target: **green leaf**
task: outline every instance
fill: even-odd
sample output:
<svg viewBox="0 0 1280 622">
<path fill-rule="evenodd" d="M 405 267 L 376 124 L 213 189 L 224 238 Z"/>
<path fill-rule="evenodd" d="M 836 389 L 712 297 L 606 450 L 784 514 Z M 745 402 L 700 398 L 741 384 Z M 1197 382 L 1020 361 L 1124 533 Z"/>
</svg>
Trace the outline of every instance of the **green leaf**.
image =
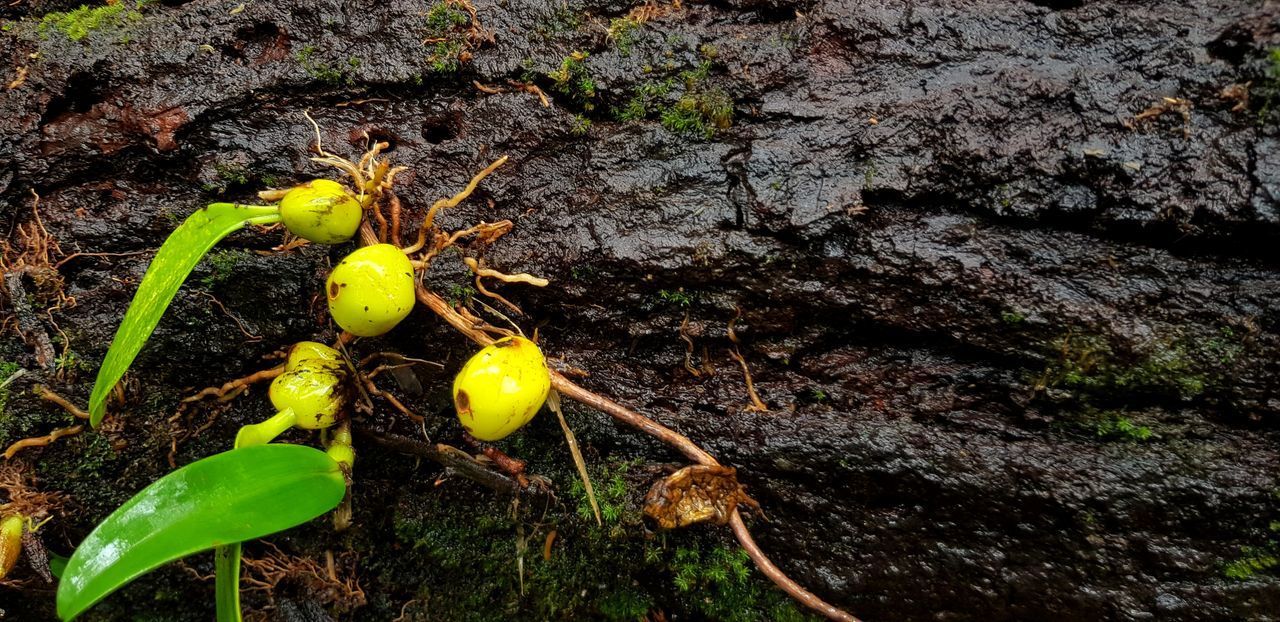
<svg viewBox="0 0 1280 622">
<path fill-rule="evenodd" d="M 133 497 L 94 529 L 74 552 L 62 576 L 57 593 L 57 610 L 61 620 L 70 620 L 112 592 L 161 564 L 222 545 L 254 539 L 302 524 L 334 508 L 345 495 L 345 482 L 337 463 L 320 450 L 298 445 L 274 444 L 233 449 L 192 463 L 158 480 Z"/>
<path fill-rule="evenodd" d="M 149 266 L 127 311 L 99 370 L 89 403 L 91 427 L 97 428 L 105 413 L 106 398 L 123 376 L 153 331 L 181 285 L 199 261 L 218 241 L 249 223 L 262 224 L 276 222 L 280 219 L 277 207 L 215 203 L 195 212 L 166 239 Z"/>
<path fill-rule="evenodd" d="M 69 558 L 58 555 L 54 553 L 49 553 L 49 569 L 51 574 L 56 578 L 61 578 Z"/>
</svg>

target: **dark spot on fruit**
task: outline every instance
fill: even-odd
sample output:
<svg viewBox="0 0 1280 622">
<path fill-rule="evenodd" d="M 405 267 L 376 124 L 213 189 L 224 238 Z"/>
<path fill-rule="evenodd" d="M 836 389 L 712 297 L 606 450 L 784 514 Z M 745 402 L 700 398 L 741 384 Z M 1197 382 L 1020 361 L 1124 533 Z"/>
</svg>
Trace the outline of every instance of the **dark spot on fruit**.
<svg viewBox="0 0 1280 622">
<path fill-rule="evenodd" d="M 329 298 L 335 298 L 339 295 L 340 291 L 339 285 L 336 283 L 330 283 L 329 292 Z"/>
<path fill-rule="evenodd" d="M 493 346 L 503 348 L 509 347 L 518 345 L 514 339 L 506 339 L 494 343 Z"/>
<path fill-rule="evenodd" d="M 471 416 L 469 397 L 465 391 L 459 390 L 455 398 L 455 405 L 457 410 L 460 415 L 464 415 Z"/>
<path fill-rule="evenodd" d="M 364 306 L 364 311 L 368 312 L 369 311 L 369 307 L 368 306 Z"/>
</svg>

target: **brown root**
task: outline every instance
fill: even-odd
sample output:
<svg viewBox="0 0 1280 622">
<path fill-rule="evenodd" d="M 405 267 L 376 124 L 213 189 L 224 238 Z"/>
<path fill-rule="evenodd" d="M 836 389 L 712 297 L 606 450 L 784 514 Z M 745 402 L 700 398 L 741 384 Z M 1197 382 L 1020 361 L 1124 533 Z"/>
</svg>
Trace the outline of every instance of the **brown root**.
<svg viewBox="0 0 1280 622">
<path fill-rule="evenodd" d="M 60 514 L 69 499 L 63 493 L 39 491 L 36 487 L 38 483 L 34 476 L 29 475 L 30 468 L 24 461 L 13 461 L 0 465 L 0 491 L 4 491 L 7 501 L 0 505 L 0 515 L 20 514 L 34 520 L 39 521 Z"/>
<path fill-rule="evenodd" d="M 211 386 L 183 399 L 182 402 L 187 403 L 198 401 L 208 397 L 215 397 L 219 402 L 229 401 L 237 396 L 253 384 L 273 379 L 284 372 L 284 364 L 272 368 L 256 372 L 247 376 L 227 382 L 220 386 Z"/>
<path fill-rule="evenodd" d="M 442 209 L 454 207 L 471 195 L 482 180 L 498 168 L 507 162 L 509 158 L 504 155 L 473 177 L 464 189 L 449 199 L 442 199 L 433 204 L 427 213 L 419 229 L 418 240 L 414 245 L 403 250 L 408 254 L 421 250 L 425 245 L 426 235 L 434 226 L 434 221 L 438 213 Z"/>
<path fill-rule="evenodd" d="M 72 403 L 68 400 L 55 393 L 42 385 L 37 385 L 32 391 L 43 400 L 56 404 L 77 418 L 87 420 L 90 418 L 89 414 Z"/>
<path fill-rule="evenodd" d="M 11 459 L 22 450 L 31 447 L 42 447 L 48 445 L 62 437 L 75 435 L 81 433 L 84 427 L 83 425 L 77 425 L 69 427 L 58 429 L 45 436 L 22 439 L 10 445 L 2 455 L 6 460 Z"/>
<path fill-rule="evenodd" d="M 342 611 L 351 611 L 366 604 L 366 596 L 358 581 L 356 569 L 358 559 L 351 553 L 335 556 L 330 552 L 326 552 L 324 565 L 311 558 L 286 554 L 276 545 L 263 541 L 267 553 L 259 557 L 245 556 L 242 561 L 245 569 L 242 579 L 243 590 L 247 592 L 256 591 L 263 592 L 274 605 L 274 596 L 281 584 L 291 584 L 305 591 L 311 599 Z"/>
</svg>

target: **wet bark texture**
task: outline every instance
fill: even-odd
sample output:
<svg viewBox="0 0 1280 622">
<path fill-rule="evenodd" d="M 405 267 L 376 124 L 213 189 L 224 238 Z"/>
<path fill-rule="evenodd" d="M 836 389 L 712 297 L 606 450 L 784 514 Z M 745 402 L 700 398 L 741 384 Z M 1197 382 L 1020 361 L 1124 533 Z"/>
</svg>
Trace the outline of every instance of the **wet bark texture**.
<svg viewBox="0 0 1280 622">
<path fill-rule="evenodd" d="M 449 229 L 510 217 L 516 229 L 483 254 L 492 267 L 550 278 L 546 290 L 502 285 L 551 355 L 591 373 L 582 383 L 687 434 L 737 471 L 770 520 L 751 521 L 763 548 L 804 586 L 867 619 L 1261 619 L 1280 613 L 1280 481 L 1280 254 L 1280 100 L 1267 55 L 1280 41 L 1276 2 L 720 0 L 662 8 L 633 29 L 617 23 L 634 7 L 611 1 L 476 0 L 477 25 L 418 2 L 192 2 L 154 3 L 73 40 L 39 16 L 65 6 L 37 2 L 5 9 L 4 81 L 26 66 L 25 83 L 0 93 L 0 196 L 7 230 L 32 222 L 31 189 L 41 194 L 40 219 L 65 253 L 133 253 L 156 248 L 179 220 L 201 205 L 330 174 L 307 161 L 314 134 L 301 112 L 310 110 L 330 151 L 357 156 L 369 136 L 390 142 L 410 220 L 503 153 L 512 157 L 472 198 L 442 217 Z M 645 540 L 640 522 L 594 531 L 575 513 L 571 465 L 553 417 L 542 417 L 504 447 L 553 480 L 561 504 L 511 523 L 506 499 L 390 450 L 367 448 L 357 466 L 356 529 L 336 536 L 323 521 L 272 540 L 297 556 L 350 551 L 369 604 L 347 611 L 297 580 L 245 601 L 281 619 L 405 619 L 606 617 L 661 610 L 680 618 L 729 618 L 700 602 L 718 594 L 714 577 L 685 591 L 648 561 L 611 552 L 724 546 L 713 528 Z M 118 432 L 73 437 L 25 454 L 45 488 L 70 492 L 77 506 L 42 532 L 52 551 L 65 554 L 107 512 L 164 471 L 174 438 L 178 465 L 229 446 L 237 426 L 263 418 L 269 407 L 259 388 L 224 410 L 204 407 L 172 419 L 185 392 L 266 367 L 263 356 L 296 340 L 333 337 L 319 294 L 324 273 L 347 246 L 264 255 L 280 234 L 237 233 L 192 276 L 136 365 Z M 68 415 L 28 394 L 38 380 L 83 404 L 96 369 L 150 256 L 74 257 L 59 268 L 72 303 L 34 320 L 52 339 L 61 371 L 40 369 L 31 346 L 6 324 L 3 358 L 30 371 L 9 387 L 0 429 L 3 443 L 71 424 Z M 431 440 L 459 444 L 447 386 L 470 346 L 422 309 L 392 334 L 358 345 L 442 362 L 391 388 L 426 418 Z M 627 516 L 675 454 L 594 412 L 568 410 L 595 467 L 630 461 L 615 501 Z M 114 597 L 93 613 L 100 619 L 209 619 L 213 585 L 170 567 Z M 52 592 L 0 590 L 0 607 L 23 620 L 51 616 Z M 726 329 L 738 306 L 741 347 L 769 413 L 752 412 Z M 446 255 L 429 278 L 441 294 L 465 299 L 466 271 Z M 418 427 L 382 405 L 359 425 L 421 438 Z M 530 532 L 526 592 L 517 584 L 515 538 Z M 742 601 L 742 619 L 774 619 L 785 609 Z M 37 312 L 56 301 L 28 278 L 25 287 Z M 550 108 L 507 81 L 531 81 L 549 94 Z M 693 348 L 691 375 L 678 329 L 687 312 Z M 562 533 L 548 562 L 541 551 L 548 524 Z M 732 126 L 708 131 L 725 118 L 709 108 L 731 98 Z M 1248 102 L 1222 97 L 1223 88 L 1247 82 Z M 642 600 L 632 610 L 614 607 L 623 587 Z M 583 561 L 569 576 L 553 574 L 565 558 Z"/>
</svg>

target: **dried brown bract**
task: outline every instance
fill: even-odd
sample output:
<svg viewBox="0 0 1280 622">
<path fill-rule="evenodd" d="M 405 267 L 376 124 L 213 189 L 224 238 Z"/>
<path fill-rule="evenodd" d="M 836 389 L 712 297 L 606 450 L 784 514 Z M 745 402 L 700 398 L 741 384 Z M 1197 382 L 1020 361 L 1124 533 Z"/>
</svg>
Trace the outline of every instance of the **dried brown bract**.
<svg viewBox="0 0 1280 622">
<path fill-rule="evenodd" d="M 758 510 L 760 505 L 746 493 L 736 478 L 735 468 L 713 465 L 693 465 L 681 469 L 666 478 L 655 483 L 646 496 L 644 506 L 644 513 L 657 521 L 660 528 L 673 529 L 697 523 L 711 521 L 720 525 L 727 524 L 737 505 L 743 504 Z"/>
</svg>

